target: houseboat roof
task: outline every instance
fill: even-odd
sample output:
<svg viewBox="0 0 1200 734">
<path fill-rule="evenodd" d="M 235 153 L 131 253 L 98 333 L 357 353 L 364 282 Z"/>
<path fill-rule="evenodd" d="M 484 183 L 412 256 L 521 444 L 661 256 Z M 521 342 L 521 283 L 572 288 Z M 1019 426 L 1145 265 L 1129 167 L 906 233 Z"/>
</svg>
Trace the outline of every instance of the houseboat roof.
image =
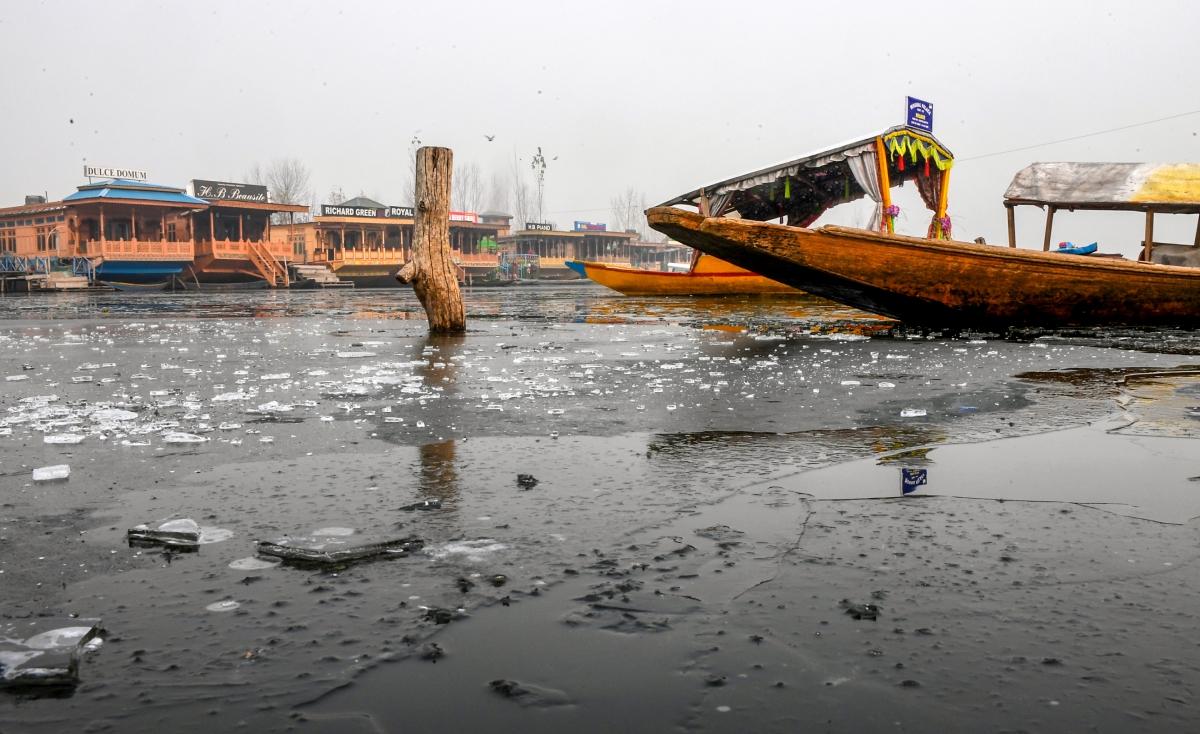
<svg viewBox="0 0 1200 734">
<path fill-rule="evenodd" d="M 587 236 L 597 236 L 633 240 L 638 234 L 624 232 L 601 230 L 572 230 L 568 231 L 552 230 L 539 230 L 521 229 L 499 238 L 502 241 L 509 241 L 524 237 L 558 237 L 581 238 Z"/>
<path fill-rule="evenodd" d="M 898 164 L 890 171 L 889 181 L 892 186 L 914 178 L 932 167 L 940 172 L 952 167 L 954 154 L 931 134 L 903 126 L 896 126 L 876 134 L 858 138 L 785 162 L 719 181 L 670 199 L 659 206 L 699 206 L 703 198 L 720 200 L 721 204 L 714 216 L 736 209 L 743 218 L 762 220 L 797 211 L 809 216 L 841 203 L 862 198 L 866 193 L 851 171 L 847 161 L 882 151 Z M 912 162 L 906 166 L 899 162 L 907 158 Z"/>
<path fill-rule="evenodd" d="M 1017 173 L 1005 193 L 1005 204 L 1009 206 L 1024 204 L 1070 209 L 1147 210 L 1181 213 L 1200 213 L 1200 163 L 1174 163 L 1039 162 L 1028 166 Z"/>
<path fill-rule="evenodd" d="M 123 179 L 108 179 L 79 186 L 76 192 L 64 197 L 63 201 L 73 203 L 94 200 L 108 200 L 141 201 L 149 203 L 181 205 L 192 207 L 207 207 L 209 202 L 188 195 L 182 188 Z"/>
<path fill-rule="evenodd" d="M 206 200 L 212 208 L 231 208 L 270 212 L 308 212 L 310 207 L 298 204 L 288 204 L 276 202 L 256 202 L 225 199 Z"/>
<path fill-rule="evenodd" d="M 62 201 L 53 201 L 41 203 L 21 205 L 17 206 L 0 208 L 0 217 L 42 214 L 44 213 L 63 210 L 66 207 Z"/>
<path fill-rule="evenodd" d="M 386 208 L 386 205 L 368 197 L 362 196 L 358 196 L 342 202 L 336 206 L 360 208 L 372 208 L 379 209 Z"/>
</svg>

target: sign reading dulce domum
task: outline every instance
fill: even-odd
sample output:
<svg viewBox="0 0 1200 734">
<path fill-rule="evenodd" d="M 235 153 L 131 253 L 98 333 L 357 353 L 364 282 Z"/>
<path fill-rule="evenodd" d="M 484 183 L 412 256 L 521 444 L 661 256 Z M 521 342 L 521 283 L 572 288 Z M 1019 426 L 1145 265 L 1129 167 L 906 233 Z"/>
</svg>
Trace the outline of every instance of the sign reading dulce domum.
<svg viewBox="0 0 1200 734">
<path fill-rule="evenodd" d="M 84 176 L 88 178 L 99 178 L 122 179 L 143 182 L 148 181 L 148 174 L 145 170 L 125 168 L 88 165 L 84 164 Z"/>
</svg>

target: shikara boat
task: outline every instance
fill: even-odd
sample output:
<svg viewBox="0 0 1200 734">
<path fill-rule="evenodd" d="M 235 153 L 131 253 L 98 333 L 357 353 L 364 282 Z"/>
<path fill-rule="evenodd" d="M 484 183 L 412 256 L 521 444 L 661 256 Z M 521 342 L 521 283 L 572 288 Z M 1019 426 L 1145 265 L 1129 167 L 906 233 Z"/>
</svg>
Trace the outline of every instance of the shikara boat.
<svg viewBox="0 0 1200 734">
<path fill-rule="evenodd" d="M 685 271 L 657 271 L 589 261 L 568 261 L 566 265 L 584 277 L 628 296 L 652 296 L 667 295 L 700 296 L 790 294 L 797 294 L 796 289 L 696 250 Z"/>
<path fill-rule="evenodd" d="M 685 244 L 810 293 L 917 326 L 1002 329 L 1013 326 L 1192 326 L 1200 324 L 1200 232 L 1195 245 L 1171 245 L 1153 242 L 1154 213 L 1200 213 L 1200 165 L 1104 164 L 1035 164 L 1017 174 L 1004 197 L 1009 211 L 1009 248 L 952 241 L 946 207 L 949 164 L 942 170 L 941 183 L 935 188 L 920 159 L 948 162 L 948 152 L 928 136 L 921 136 L 915 157 L 907 142 L 902 152 L 891 142 L 911 131 L 895 128 L 878 137 L 719 183 L 674 199 L 646 213 L 652 227 Z M 1140 262 L 1094 255 L 1072 255 L 1049 251 L 1054 212 L 1060 209 L 1132 210 L 1146 213 L 1146 237 Z M 881 193 L 915 169 L 922 198 L 935 211 L 927 239 L 895 235 L 891 223 L 895 210 Z M 850 197 L 870 196 L 878 203 L 879 225 L 868 230 L 834 226 L 807 227 L 826 207 L 838 204 L 838 179 Z M 1021 204 L 1049 207 L 1042 252 L 1016 249 L 1013 208 Z M 779 191 L 787 180 L 793 192 L 807 179 L 813 200 L 796 203 L 771 198 L 767 191 Z M 698 213 L 676 208 L 686 203 L 698 208 Z M 862 171 L 876 170 L 875 183 Z M 788 224 L 767 223 L 778 216 Z"/>
</svg>

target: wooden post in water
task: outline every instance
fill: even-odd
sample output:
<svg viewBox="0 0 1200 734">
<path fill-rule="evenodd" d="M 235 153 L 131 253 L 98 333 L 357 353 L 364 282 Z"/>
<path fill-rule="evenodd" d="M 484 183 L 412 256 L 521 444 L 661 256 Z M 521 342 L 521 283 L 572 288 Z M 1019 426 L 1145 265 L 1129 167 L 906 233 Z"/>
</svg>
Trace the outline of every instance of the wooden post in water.
<svg viewBox="0 0 1200 734">
<path fill-rule="evenodd" d="M 425 309 L 431 334 L 460 334 L 466 331 L 465 309 L 451 254 L 449 234 L 449 212 L 453 153 L 449 148 L 423 147 L 416 152 L 415 187 L 415 214 L 412 259 L 403 266 L 396 276 L 401 282 L 412 283 L 415 293 Z"/>
</svg>

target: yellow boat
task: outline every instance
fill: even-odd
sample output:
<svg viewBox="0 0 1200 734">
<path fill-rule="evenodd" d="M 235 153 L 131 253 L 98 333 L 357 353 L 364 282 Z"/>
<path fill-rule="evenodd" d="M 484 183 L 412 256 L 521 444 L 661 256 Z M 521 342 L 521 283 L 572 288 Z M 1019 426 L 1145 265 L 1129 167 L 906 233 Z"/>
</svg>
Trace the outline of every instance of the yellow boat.
<svg viewBox="0 0 1200 734">
<path fill-rule="evenodd" d="M 679 295 L 706 296 L 730 295 L 795 294 L 802 292 L 791 287 L 736 266 L 712 256 L 696 251 L 687 270 L 678 272 L 648 270 L 588 261 L 567 261 L 567 266 L 581 275 L 625 295 L 636 296 Z"/>
</svg>

